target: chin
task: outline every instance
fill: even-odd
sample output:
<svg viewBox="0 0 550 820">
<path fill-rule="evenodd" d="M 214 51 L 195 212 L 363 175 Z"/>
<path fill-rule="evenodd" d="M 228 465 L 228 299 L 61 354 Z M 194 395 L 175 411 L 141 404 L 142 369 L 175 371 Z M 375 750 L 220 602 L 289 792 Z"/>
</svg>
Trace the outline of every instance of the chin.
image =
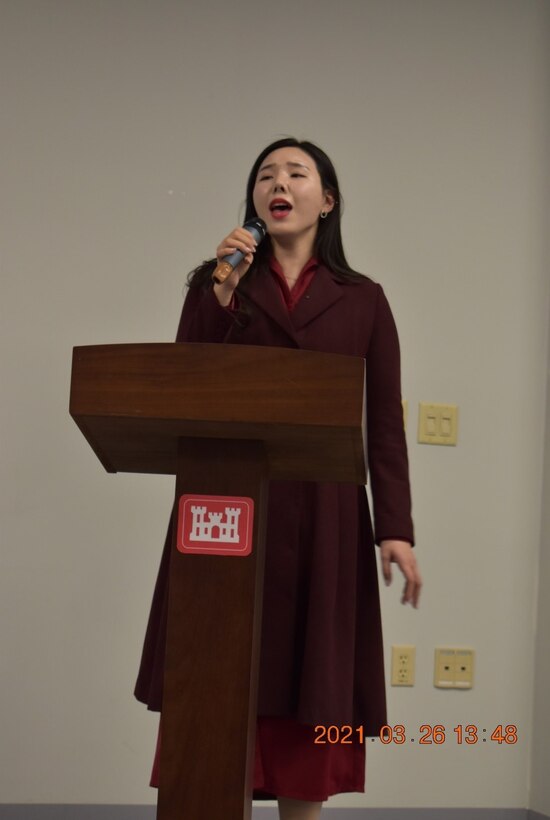
<svg viewBox="0 0 550 820">
<path fill-rule="evenodd" d="M 296 232 L 296 227 L 284 222 L 276 220 L 271 220 L 268 222 L 266 222 L 267 228 L 270 234 L 275 235 L 279 234 L 282 235 L 287 235 Z"/>
</svg>

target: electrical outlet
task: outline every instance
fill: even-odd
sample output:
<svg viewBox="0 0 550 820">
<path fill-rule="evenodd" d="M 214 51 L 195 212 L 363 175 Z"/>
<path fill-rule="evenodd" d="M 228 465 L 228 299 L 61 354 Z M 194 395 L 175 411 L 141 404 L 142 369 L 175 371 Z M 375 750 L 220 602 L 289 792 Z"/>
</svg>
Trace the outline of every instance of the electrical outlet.
<svg viewBox="0 0 550 820">
<path fill-rule="evenodd" d="M 392 667 L 391 682 L 392 686 L 413 686 L 415 679 L 415 654 L 416 648 L 412 645 L 403 645 L 399 646 L 392 646 Z"/>
<path fill-rule="evenodd" d="M 474 652 L 470 649 L 457 649 L 455 652 L 455 688 L 472 688 L 473 684 L 474 658 Z"/>
<path fill-rule="evenodd" d="M 434 676 L 434 686 L 441 688 L 454 688 L 467 689 L 473 687 L 474 650 L 467 648 L 436 648 L 435 653 Z"/>
<path fill-rule="evenodd" d="M 455 670 L 455 650 L 447 648 L 436 648 L 435 653 L 434 686 L 441 688 L 453 688 L 454 684 Z"/>
</svg>

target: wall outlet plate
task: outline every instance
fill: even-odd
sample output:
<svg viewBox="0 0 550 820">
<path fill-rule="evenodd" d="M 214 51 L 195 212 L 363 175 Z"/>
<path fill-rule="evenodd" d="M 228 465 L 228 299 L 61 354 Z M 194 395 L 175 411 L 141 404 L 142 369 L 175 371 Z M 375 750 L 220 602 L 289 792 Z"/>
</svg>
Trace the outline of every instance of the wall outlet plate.
<svg viewBox="0 0 550 820">
<path fill-rule="evenodd" d="M 415 659 L 416 647 L 413 645 L 394 645 L 392 648 L 392 663 L 391 686 L 413 686 L 415 681 Z"/>
<path fill-rule="evenodd" d="M 434 686 L 440 688 L 447 688 L 470 689 L 473 685 L 473 676 L 475 652 L 470 648 L 439 647 L 435 649 L 434 676 Z"/>
</svg>

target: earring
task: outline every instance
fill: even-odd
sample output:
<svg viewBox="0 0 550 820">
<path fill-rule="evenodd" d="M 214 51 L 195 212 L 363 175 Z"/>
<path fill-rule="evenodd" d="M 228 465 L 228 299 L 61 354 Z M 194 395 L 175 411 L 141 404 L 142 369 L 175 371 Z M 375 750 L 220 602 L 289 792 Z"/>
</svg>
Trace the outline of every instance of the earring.
<svg viewBox="0 0 550 820">
<path fill-rule="evenodd" d="M 329 212 L 325 210 L 323 210 L 322 212 L 321 210 L 320 217 L 323 219 L 325 219 L 328 215 Z"/>
</svg>

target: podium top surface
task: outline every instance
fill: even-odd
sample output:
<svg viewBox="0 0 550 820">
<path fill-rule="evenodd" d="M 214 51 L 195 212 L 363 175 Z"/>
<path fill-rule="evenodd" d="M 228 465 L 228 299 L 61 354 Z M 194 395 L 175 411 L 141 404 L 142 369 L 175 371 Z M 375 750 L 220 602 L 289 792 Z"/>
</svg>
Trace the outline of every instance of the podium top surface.
<svg viewBox="0 0 550 820">
<path fill-rule="evenodd" d="M 268 455 L 271 479 L 343 481 L 360 484 L 366 481 L 364 417 L 365 366 L 363 358 L 303 350 L 238 345 L 159 343 L 74 347 L 69 411 L 108 472 L 176 473 L 178 440 L 183 437 L 264 440 Z"/>
</svg>

